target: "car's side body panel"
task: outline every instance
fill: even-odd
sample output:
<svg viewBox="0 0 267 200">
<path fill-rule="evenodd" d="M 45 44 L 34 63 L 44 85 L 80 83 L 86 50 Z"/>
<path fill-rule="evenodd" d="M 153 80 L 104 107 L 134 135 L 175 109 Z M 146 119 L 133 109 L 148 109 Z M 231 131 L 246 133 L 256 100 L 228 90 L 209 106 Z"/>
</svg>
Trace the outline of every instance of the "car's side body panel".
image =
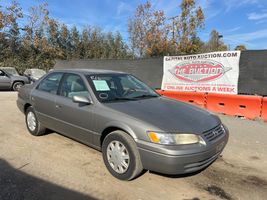
<svg viewBox="0 0 267 200">
<path fill-rule="evenodd" d="M 55 105 L 56 95 L 47 93 L 42 91 L 37 90 L 33 90 L 31 93 L 30 99 L 30 103 L 34 108 L 36 112 L 37 116 L 37 117 L 43 125 L 44 126 L 49 128 L 54 126 L 55 125 L 56 125 L 54 121 L 54 117 L 56 113 Z"/>
<path fill-rule="evenodd" d="M 12 85 L 12 81 L 10 77 L 11 76 L 9 76 L 2 70 L 0 70 L 1 75 L 0 76 L 0 89 L 10 89 Z"/>
<path fill-rule="evenodd" d="M 95 105 L 94 104 L 88 105 L 83 105 L 76 103 L 74 103 L 71 99 L 59 96 L 57 96 L 56 100 L 56 104 L 55 108 L 56 112 L 54 116 L 58 121 L 57 124 L 57 130 L 65 135 L 66 135 L 82 142 L 89 145 L 98 146 L 95 142 L 95 137 L 100 138 L 100 134 L 94 131 L 95 124 L 95 120 L 94 116 L 95 108 L 94 110 Z"/>
<path fill-rule="evenodd" d="M 9 77 L 5 76 L 0 76 L 0 89 L 11 89 L 12 84 L 11 83 L 11 79 Z"/>
</svg>

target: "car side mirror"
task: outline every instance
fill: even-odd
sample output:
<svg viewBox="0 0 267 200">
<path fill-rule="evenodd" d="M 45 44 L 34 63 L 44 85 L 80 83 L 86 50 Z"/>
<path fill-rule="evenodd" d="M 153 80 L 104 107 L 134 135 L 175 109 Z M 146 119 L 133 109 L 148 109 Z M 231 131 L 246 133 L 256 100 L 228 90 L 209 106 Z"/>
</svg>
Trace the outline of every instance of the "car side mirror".
<svg viewBox="0 0 267 200">
<path fill-rule="evenodd" d="M 82 96 L 73 96 L 73 98 L 72 99 L 74 103 L 79 103 L 88 105 L 93 103 L 92 102 L 89 98 Z"/>
</svg>

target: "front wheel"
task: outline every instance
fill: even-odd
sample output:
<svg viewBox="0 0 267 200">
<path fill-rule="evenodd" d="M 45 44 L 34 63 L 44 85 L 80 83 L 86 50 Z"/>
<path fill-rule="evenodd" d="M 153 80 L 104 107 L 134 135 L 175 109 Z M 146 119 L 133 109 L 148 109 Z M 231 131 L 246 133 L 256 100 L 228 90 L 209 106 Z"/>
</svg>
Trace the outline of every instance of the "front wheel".
<svg viewBox="0 0 267 200">
<path fill-rule="evenodd" d="M 135 141 L 126 133 L 122 131 L 114 131 L 106 136 L 103 142 L 102 149 L 103 159 L 106 166 L 110 173 L 115 177 L 121 180 L 130 180 L 136 177 L 141 173 L 143 169 L 140 157 Z"/>
<path fill-rule="evenodd" d="M 30 133 L 35 136 L 40 136 L 44 134 L 45 134 L 46 130 L 46 128 L 41 125 L 37 118 L 34 110 L 33 107 L 29 107 L 26 112 L 25 119 L 27 128 Z"/>
<path fill-rule="evenodd" d="M 12 88 L 14 91 L 18 91 L 24 84 L 23 82 L 15 82 L 12 87 Z"/>
</svg>

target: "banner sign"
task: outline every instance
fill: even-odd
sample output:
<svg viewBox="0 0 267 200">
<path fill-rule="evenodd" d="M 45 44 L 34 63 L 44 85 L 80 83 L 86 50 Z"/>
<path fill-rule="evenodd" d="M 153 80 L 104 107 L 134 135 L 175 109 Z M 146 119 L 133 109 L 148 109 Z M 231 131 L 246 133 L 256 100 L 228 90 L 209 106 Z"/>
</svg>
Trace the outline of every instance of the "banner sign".
<svg viewBox="0 0 267 200">
<path fill-rule="evenodd" d="M 164 56 L 164 64 L 162 85 L 161 90 L 183 91 L 190 91 L 215 93 L 232 94 L 237 94 L 238 92 L 239 63 L 240 57 L 240 51 L 225 51 L 221 52 L 216 52 L 201 54 L 190 55 L 180 56 Z"/>
</svg>

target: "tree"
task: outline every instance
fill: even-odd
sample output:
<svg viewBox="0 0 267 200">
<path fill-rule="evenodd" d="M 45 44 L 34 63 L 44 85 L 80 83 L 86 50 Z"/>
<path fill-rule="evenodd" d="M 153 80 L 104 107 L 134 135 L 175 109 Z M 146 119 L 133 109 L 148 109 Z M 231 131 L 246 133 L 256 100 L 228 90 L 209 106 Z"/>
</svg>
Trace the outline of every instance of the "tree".
<svg viewBox="0 0 267 200">
<path fill-rule="evenodd" d="M 48 38 L 49 44 L 55 48 L 57 48 L 59 43 L 59 23 L 54 19 L 49 19 L 48 22 Z"/>
<path fill-rule="evenodd" d="M 127 46 L 119 32 L 105 32 L 100 28 L 87 26 L 83 28 L 72 27 L 71 29 L 66 25 L 49 16 L 48 4 L 44 3 L 30 8 L 25 18 L 23 14 L 23 11 L 17 2 L 13 1 L 9 6 L 4 7 L 0 5 L 0 66 L 15 66 L 21 73 L 27 68 L 41 68 L 47 70 L 53 67 L 55 63 L 55 59 L 80 59 L 87 58 L 91 59 L 118 58 L 125 58 L 130 56 Z M 21 18 L 23 18 L 23 23 L 19 23 Z"/>
<path fill-rule="evenodd" d="M 28 13 L 27 18 L 27 22 L 24 28 L 23 27 L 24 33 L 22 37 L 22 49 L 20 53 L 20 57 L 25 58 L 23 62 L 24 66 L 23 68 L 28 68 L 26 67 L 32 66 L 35 68 L 39 68 L 48 69 L 47 63 L 50 63 L 50 48 L 47 39 L 45 31 L 47 28 L 49 19 L 48 15 L 49 15 L 47 2 L 39 5 L 30 7 Z"/>
<path fill-rule="evenodd" d="M 210 34 L 210 37 L 208 42 L 206 46 L 206 50 L 207 52 L 218 51 L 226 51 L 228 49 L 226 45 L 221 40 L 222 36 L 217 32 L 219 31 L 213 30 L 212 31 Z"/>
<path fill-rule="evenodd" d="M 35 42 L 34 41 L 34 37 L 36 36 L 40 38 L 39 39 L 44 35 L 44 30 L 48 24 L 49 18 L 48 4 L 46 3 L 44 3 L 37 6 L 34 6 L 30 7 L 28 17 L 28 22 L 24 28 L 26 32 L 25 37 L 31 43 Z"/>
<path fill-rule="evenodd" d="M 178 45 L 178 49 L 180 53 L 195 53 L 199 51 L 199 43 L 200 39 L 197 36 L 197 32 L 202 29 L 204 28 L 204 15 L 202 10 L 201 7 L 195 8 L 195 0 L 183 0 L 181 4 L 180 3 L 181 13 L 175 20 L 174 18 L 175 30 L 175 38 Z"/>
<path fill-rule="evenodd" d="M 80 39 L 80 34 L 76 26 L 73 26 L 71 30 L 70 36 L 71 38 L 72 55 L 72 58 L 77 59 L 81 58 L 80 57 L 81 50 Z"/>
<path fill-rule="evenodd" d="M 148 21 L 149 26 L 149 30 L 146 35 L 147 44 L 146 53 L 147 55 L 151 57 L 156 56 L 162 56 L 165 54 L 166 54 L 168 43 L 167 39 L 167 35 L 165 21 L 166 19 L 163 11 L 154 11 L 152 15 L 151 20 Z"/>
<path fill-rule="evenodd" d="M 0 10 L 0 29 L 4 30 L 3 29 L 12 27 L 14 23 L 17 23 L 17 19 L 22 18 L 23 18 L 23 14 L 22 9 L 18 3 L 16 1 L 12 1 L 10 6 L 7 6 L 4 10 Z M 2 8 L 1 4 L 0 7 L 1 8 Z"/>
<path fill-rule="evenodd" d="M 103 53 L 103 37 L 104 39 L 101 28 L 97 27 L 94 27 L 92 31 L 90 39 L 91 39 L 91 45 L 90 45 L 92 49 L 91 54 L 92 52 L 92 58 L 104 58 Z"/>
<path fill-rule="evenodd" d="M 142 4 L 138 6 L 135 12 L 134 18 L 129 20 L 128 24 L 128 28 L 129 36 L 130 41 L 133 52 L 137 54 L 139 57 L 143 57 L 145 54 L 146 37 L 146 33 L 148 32 L 147 22 L 150 18 L 152 14 L 151 13 L 151 5 L 150 1 L 148 1 L 144 4 Z"/>
<path fill-rule="evenodd" d="M 18 3 L 14 1 L 12 1 L 10 6 L 5 7 L 5 9 L 0 11 L 0 44 L 1 42 L 0 49 L 1 53 L 0 54 L 0 60 L 2 61 L 1 65 L 8 66 L 15 66 L 20 62 L 19 59 L 18 53 L 21 46 L 20 43 L 20 28 L 19 28 L 17 20 L 24 17 L 23 16 L 22 9 Z M 2 8 L 1 5 L 0 8 Z"/>
<path fill-rule="evenodd" d="M 60 25 L 58 21 L 54 19 L 49 19 L 48 22 L 47 32 L 48 36 L 48 42 L 50 53 L 52 59 L 63 59 L 64 57 L 62 50 L 60 47 L 59 34 L 59 27 Z"/>
<path fill-rule="evenodd" d="M 126 58 L 127 56 L 127 46 L 123 41 L 123 39 L 120 33 L 116 31 L 115 36 L 112 43 L 113 45 L 111 46 L 112 52 L 111 56 L 109 57 L 114 58 Z"/>
<path fill-rule="evenodd" d="M 86 59 L 90 59 L 91 57 L 90 39 L 90 35 L 91 29 L 90 27 L 86 27 L 82 30 L 81 41 L 81 56 Z"/>
<path fill-rule="evenodd" d="M 138 6 L 135 12 L 134 18 L 129 20 L 128 25 L 129 38 L 132 50 L 138 57 L 142 57 L 149 56 L 147 57 L 163 55 L 166 50 L 167 40 L 167 35 L 165 23 L 166 19 L 163 10 L 156 11 L 152 9 L 151 1 L 147 1 L 147 2 Z"/>
<path fill-rule="evenodd" d="M 235 50 L 243 51 L 247 50 L 246 46 L 242 44 L 237 46 L 236 46 Z"/>
<path fill-rule="evenodd" d="M 182 53 L 193 53 L 200 52 L 202 48 L 203 43 L 197 35 L 198 31 L 204 28 L 204 15 L 201 7 L 196 8 L 195 4 L 195 0 L 183 0 L 180 6 L 181 10 L 181 14 L 175 17 L 171 17 L 172 21 L 170 25 L 166 23 L 166 18 L 164 12 L 160 10 L 156 11 L 153 9 L 150 1 L 147 2 L 138 6 L 136 10 L 133 18 L 129 20 L 128 25 L 129 38 L 131 46 L 132 52 L 139 57 L 147 57 L 168 55 L 172 55 Z"/>
<path fill-rule="evenodd" d="M 71 54 L 72 47 L 71 40 L 71 36 L 70 32 L 68 28 L 65 24 L 62 24 L 59 32 L 59 46 L 62 52 L 62 58 L 65 59 L 70 59 L 71 57 L 70 52 Z"/>
<path fill-rule="evenodd" d="M 4 14 L 2 10 L 0 10 L 0 27 L 0 31 L 4 26 Z M 0 9 L 2 8 L 1 4 L 0 6 Z"/>
</svg>

